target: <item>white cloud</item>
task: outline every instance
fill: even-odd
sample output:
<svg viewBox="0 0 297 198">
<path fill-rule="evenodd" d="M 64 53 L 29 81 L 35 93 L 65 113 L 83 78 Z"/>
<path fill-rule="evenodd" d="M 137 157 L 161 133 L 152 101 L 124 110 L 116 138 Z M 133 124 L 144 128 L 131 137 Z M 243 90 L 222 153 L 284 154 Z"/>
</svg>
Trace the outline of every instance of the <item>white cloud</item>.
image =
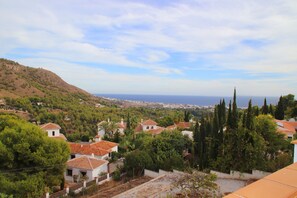
<svg viewBox="0 0 297 198">
<path fill-rule="evenodd" d="M 226 93 L 235 86 L 240 86 L 248 92 L 255 94 L 279 95 L 284 90 L 296 93 L 296 85 L 292 74 L 297 73 L 297 36 L 297 4 L 295 0 L 280 1 L 273 0 L 268 3 L 264 0 L 237 1 L 229 0 L 205 0 L 182 2 L 173 2 L 168 5 L 160 6 L 131 1 L 124 3 L 120 1 L 101 1 L 87 0 L 82 3 L 78 0 L 52 1 L 39 1 L 35 0 L 21 1 L 1 1 L 0 12 L 0 44 L 0 56 L 12 56 L 24 55 L 32 57 L 24 61 L 36 66 L 40 63 L 50 66 L 54 63 L 61 63 L 59 74 L 67 77 L 73 62 L 85 62 L 105 68 L 96 70 L 99 75 L 93 76 L 94 83 L 103 78 L 107 82 L 104 88 L 115 91 L 120 86 L 122 90 L 139 92 L 142 88 L 128 88 L 140 81 L 139 76 L 146 82 L 153 78 L 154 83 L 142 84 L 153 93 L 153 88 L 160 92 L 195 93 L 201 90 L 207 94 L 209 89 L 215 94 Z M 240 79 L 227 81 L 222 79 L 210 80 L 205 83 L 201 80 L 187 80 L 186 71 L 209 70 L 215 71 L 226 70 L 237 70 L 252 74 L 263 73 L 280 73 L 287 78 L 268 78 L 261 80 L 244 80 Z M 144 73 L 137 76 L 107 72 L 110 65 L 126 68 L 135 68 L 139 69 Z M 80 81 L 73 81 L 78 85 L 88 89 L 89 84 L 95 92 L 96 88 L 79 77 Z M 249 46 L 243 43 L 243 40 L 265 41 L 259 46 Z M 179 66 L 176 62 L 174 54 L 183 54 L 184 58 L 178 61 L 184 61 Z M 179 75 L 178 80 L 163 76 L 168 74 Z M 83 66 L 76 65 L 72 72 L 81 70 Z M 24 54 L 18 54 L 17 50 L 24 50 Z M 119 82 L 117 87 L 113 84 L 112 80 Z M 144 52 L 144 56 L 138 57 L 140 51 Z M 204 60 L 205 64 L 198 64 L 200 60 Z M 251 89 L 246 84 L 256 86 Z M 98 87 L 98 91 L 108 92 Z M 186 65 L 198 61 L 197 64 Z M 174 83 L 174 91 L 170 87 Z M 91 69 L 86 67 L 86 72 Z"/>
</svg>

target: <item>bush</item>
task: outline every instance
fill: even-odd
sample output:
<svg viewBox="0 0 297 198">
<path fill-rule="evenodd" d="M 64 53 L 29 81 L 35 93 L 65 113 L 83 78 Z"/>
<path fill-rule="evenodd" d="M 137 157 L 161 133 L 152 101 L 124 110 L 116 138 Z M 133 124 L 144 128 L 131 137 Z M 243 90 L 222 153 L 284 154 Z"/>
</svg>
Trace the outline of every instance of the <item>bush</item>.
<svg viewBox="0 0 297 198">
<path fill-rule="evenodd" d="M 117 169 L 113 174 L 113 179 L 116 181 L 120 181 L 121 179 L 121 174 L 119 170 Z"/>
</svg>

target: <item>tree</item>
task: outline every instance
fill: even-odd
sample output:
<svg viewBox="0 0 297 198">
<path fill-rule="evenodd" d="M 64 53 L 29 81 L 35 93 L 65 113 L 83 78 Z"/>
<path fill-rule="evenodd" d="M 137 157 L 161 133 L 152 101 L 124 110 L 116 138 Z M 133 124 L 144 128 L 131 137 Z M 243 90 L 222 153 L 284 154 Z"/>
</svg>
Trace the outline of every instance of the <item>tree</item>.
<svg viewBox="0 0 297 198">
<path fill-rule="evenodd" d="M 189 111 L 185 111 L 184 114 L 184 120 L 185 122 L 189 122 L 190 120 L 190 115 L 191 115 Z"/>
<path fill-rule="evenodd" d="M 275 114 L 275 118 L 281 120 L 285 119 L 284 118 L 284 113 L 285 109 L 284 104 L 283 97 L 281 96 L 278 103 L 276 107 Z"/>
<path fill-rule="evenodd" d="M 262 114 L 266 114 L 264 115 L 268 114 L 268 107 L 267 102 L 265 97 L 264 101 L 264 105 L 262 107 Z"/>
<path fill-rule="evenodd" d="M 249 100 L 249 103 L 247 111 L 246 119 L 246 123 L 245 125 L 247 129 L 252 130 L 254 129 L 254 117 L 252 107 L 252 102 L 253 101 Z"/>
<path fill-rule="evenodd" d="M 45 133 L 37 126 L 19 119 L 14 116 L 10 116 L 0 115 L 0 192 L 13 195 L 16 197 L 40 197 L 43 193 L 46 186 L 50 187 L 60 185 L 64 176 L 63 175 L 68 158 L 70 153 L 68 144 L 63 141 L 47 137 Z"/>
<path fill-rule="evenodd" d="M 136 150 L 131 152 L 130 152 L 125 156 L 124 167 L 127 172 L 128 176 L 138 176 L 142 174 L 145 168 L 152 169 L 153 165 L 153 162 L 151 156 L 145 151 Z"/>
<path fill-rule="evenodd" d="M 179 178 L 173 185 L 174 187 L 178 187 L 181 191 L 184 197 L 202 197 L 207 198 L 216 197 L 218 193 L 218 187 L 216 183 L 215 184 L 216 179 L 216 175 L 212 174 L 207 174 L 196 171 L 195 171 L 191 173 L 186 173 Z"/>
<path fill-rule="evenodd" d="M 237 104 L 236 99 L 236 89 L 234 89 L 233 103 L 232 106 L 232 124 L 231 128 L 235 129 L 238 128 L 238 121 L 239 123 L 238 116 Z"/>
</svg>

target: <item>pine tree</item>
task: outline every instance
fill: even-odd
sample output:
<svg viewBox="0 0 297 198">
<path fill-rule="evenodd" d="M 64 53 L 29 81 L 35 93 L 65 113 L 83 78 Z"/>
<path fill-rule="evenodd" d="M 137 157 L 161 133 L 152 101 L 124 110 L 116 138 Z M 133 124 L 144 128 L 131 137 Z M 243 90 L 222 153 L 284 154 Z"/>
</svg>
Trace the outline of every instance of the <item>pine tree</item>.
<svg viewBox="0 0 297 198">
<path fill-rule="evenodd" d="M 283 97 L 281 96 L 279 100 L 278 105 L 276 107 L 275 114 L 275 118 L 281 120 L 285 119 L 284 118 L 284 106 Z"/>
<path fill-rule="evenodd" d="M 265 97 L 264 101 L 264 105 L 262 107 L 262 114 L 266 114 L 264 115 L 268 114 L 268 107 L 267 102 Z"/>
</svg>

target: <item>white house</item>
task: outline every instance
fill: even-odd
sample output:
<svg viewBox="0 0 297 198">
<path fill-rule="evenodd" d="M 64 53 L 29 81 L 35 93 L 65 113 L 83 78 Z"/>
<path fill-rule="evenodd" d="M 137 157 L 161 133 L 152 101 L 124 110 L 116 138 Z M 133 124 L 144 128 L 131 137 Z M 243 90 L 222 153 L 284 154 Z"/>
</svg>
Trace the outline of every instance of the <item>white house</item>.
<svg viewBox="0 0 297 198">
<path fill-rule="evenodd" d="M 98 135 L 102 137 L 104 136 L 106 132 L 104 128 L 102 127 L 104 123 L 108 123 L 112 124 L 112 120 L 111 122 L 109 119 L 106 121 L 101 121 L 101 122 L 97 124 L 98 128 Z M 120 132 L 119 133 L 123 135 L 124 133 L 125 128 L 126 130 L 126 124 L 123 119 L 123 117 L 120 122 L 116 123 L 115 123 L 117 127 L 116 130 Z"/>
<path fill-rule="evenodd" d="M 96 177 L 100 177 L 101 173 L 102 174 L 108 173 L 108 161 L 89 157 L 85 156 L 80 156 L 80 157 L 72 159 L 68 161 L 67 162 L 67 168 L 64 175 L 66 181 L 73 182 L 79 181 L 84 178 L 86 181 L 90 181 L 95 179 Z"/>
<path fill-rule="evenodd" d="M 277 130 L 278 132 L 283 134 L 289 139 L 293 139 L 293 137 L 297 130 L 297 122 L 295 121 L 293 121 L 279 120 L 276 119 L 274 120 L 277 125 Z"/>
<path fill-rule="evenodd" d="M 60 132 L 61 127 L 59 125 L 52 123 L 48 123 L 41 125 L 40 128 L 47 132 L 48 137 L 57 138 L 65 140 L 67 140 L 65 136 L 61 133 Z"/>
<path fill-rule="evenodd" d="M 135 128 L 135 132 L 148 131 L 155 130 L 161 127 L 158 127 L 156 122 L 150 119 L 145 121 L 141 121 L 141 123 Z"/>
</svg>

